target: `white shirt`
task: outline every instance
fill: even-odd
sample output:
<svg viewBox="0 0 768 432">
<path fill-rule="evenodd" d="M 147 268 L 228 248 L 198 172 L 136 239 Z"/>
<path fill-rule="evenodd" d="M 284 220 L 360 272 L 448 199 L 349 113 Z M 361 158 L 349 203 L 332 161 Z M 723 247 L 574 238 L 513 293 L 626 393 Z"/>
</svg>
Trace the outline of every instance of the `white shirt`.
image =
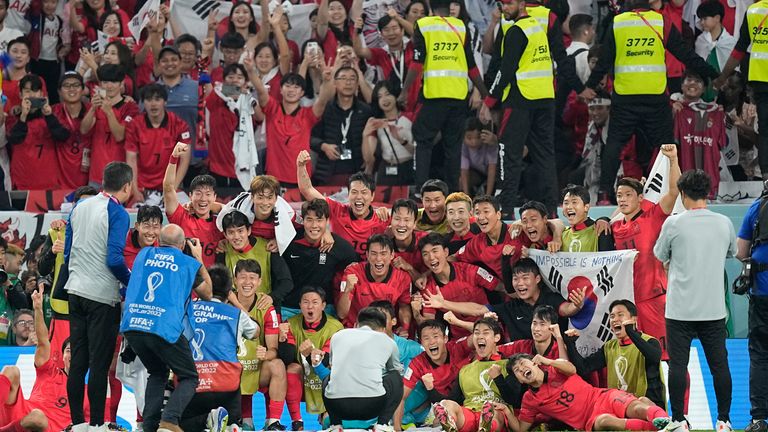
<svg viewBox="0 0 768 432">
<path fill-rule="evenodd" d="M 4 52 L 7 51 L 7 46 L 9 42 L 25 34 L 14 28 L 9 27 L 8 25 L 4 25 L 3 29 L 0 32 L 0 52 Z M 8 21 L 6 17 L 6 23 Z"/>
<path fill-rule="evenodd" d="M 28 11 L 32 0 L 13 0 L 8 2 L 9 6 L 8 6 L 6 18 L 3 22 L 3 26 L 6 27 L 21 31 L 24 34 L 30 33 L 31 27 L 31 23 L 26 18 L 26 14 Z"/>
<path fill-rule="evenodd" d="M 377 135 L 382 154 L 382 159 L 390 164 L 402 163 L 413 159 L 413 154 L 405 148 L 405 145 L 413 141 L 412 132 L 412 123 L 407 117 L 400 115 L 396 122 L 397 131 L 400 141 L 390 132 L 388 128 L 382 128 L 377 130 Z"/>
<path fill-rule="evenodd" d="M 566 50 L 566 54 L 569 56 L 579 50 L 586 49 L 575 56 L 574 59 L 577 75 L 582 82 L 582 83 L 586 83 L 591 73 L 589 66 L 588 55 L 590 47 L 585 42 L 573 41 Z"/>
<path fill-rule="evenodd" d="M 42 37 L 39 59 L 42 60 L 53 61 L 57 61 L 57 54 L 58 36 L 60 29 L 60 20 L 54 16 L 53 19 L 45 18 L 44 27 L 44 33 Z"/>
</svg>

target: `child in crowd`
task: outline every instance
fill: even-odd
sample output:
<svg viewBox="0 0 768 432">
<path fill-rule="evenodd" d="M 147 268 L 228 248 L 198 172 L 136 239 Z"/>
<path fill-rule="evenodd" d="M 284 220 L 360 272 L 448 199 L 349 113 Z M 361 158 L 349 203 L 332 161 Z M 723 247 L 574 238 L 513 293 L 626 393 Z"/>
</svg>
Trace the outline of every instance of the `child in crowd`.
<svg viewBox="0 0 768 432">
<path fill-rule="evenodd" d="M 498 157 L 498 137 L 493 131 L 491 126 L 484 124 L 476 117 L 470 117 L 466 122 L 464 137 L 461 154 L 461 166 L 460 183 L 462 191 L 470 195 L 482 194 L 493 195 L 495 186 Z"/>
</svg>

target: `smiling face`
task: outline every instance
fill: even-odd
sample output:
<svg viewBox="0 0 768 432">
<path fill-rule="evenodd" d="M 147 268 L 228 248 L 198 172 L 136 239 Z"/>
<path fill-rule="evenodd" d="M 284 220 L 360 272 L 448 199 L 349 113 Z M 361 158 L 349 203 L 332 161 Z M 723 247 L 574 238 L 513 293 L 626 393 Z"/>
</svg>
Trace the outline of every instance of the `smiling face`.
<svg viewBox="0 0 768 432">
<path fill-rule="evenodd" d="M 530 359 L 522 358 L 513 365 L 512 371 L 518 381 L 522 384 L 532 385 L 542 379 L 544 372 L 534 363 Z"/>
<path fill-rule="evenodd" d="M 500 334 L 494 334 L 493 328 L 483 323 L 475 325 L 473 332 L 473 343 L 477 357 L 483 359 L 487 358 L 496 352 L 496 346 L 500 339 Z"/>
<path fill-rule="evenodd" d="M 421 344 L 430 360 L 436 363 L 440 364 L 444 362 L 447 356 L 446 344 L 448 340 L 447 336 L 437 327 L 426 327 L 421 331 L 420 338 Z"/>
<path fill-rule="evenodd" d="M 521 221 L 523 228 L 523 230 L 531 241 L 535 243 L 542 241 L 549 236 L 549 231 L 547 225 L 547 220 L 538 210 L 532 209 L 527 209 L 521 215 Z"/>
<path fill-rule="evenodd" d="M 56 9 L 58 2 L 57 0 L 43 0 L 42 4 L 42 8 L 43 12 L 47 15 L 52 15 L 56 13 Z"/>
<path fill-rule="evenodd" d="M 69 373 L 71 362 L 71 350 L 70 345 L 71 344 L 67 343 L 62 353 L 62 359 L 64 366 L 64 368 L 65 372 Z"/>
<path fill-rule="evenodd" d="M 236 86 L 242 90 L 246 82 L 247 77 L 237 68 L 236 70 L 228 74 L 224 79 L 225 84 L 232 85 Z"/>
<path fill-rule="evenodd" d="M 590 105 L 588 109 L 590 121 L 594 122 L 596 126 L 600 127 L 605 125 L 609 118 L 610 112 L 609 106 L 603 105 Z"/>
<path fill-rule="evenodd" d="M 564 196 L 562 205 L 563 213 L 571 226 L 573 226 L 586 220 L 589 209 L 589 204 L 585 204 L 581 197 L 578 195 L 569 193 Z"/>
<path fill-rule="evenodd" d="M 394 95 L 392 95 L 386 87 L 381 87 L 378 92 L 378 104 L 382 111 L 386 112 L 396 108 L 396 99 Z"/>
<path fill-rule="evenodd" d="M 621 185 L 616 189 L 616 198 L 619 210 L 623 215 L 630 215 L 634 213 L 639 209 L 642 199 L 642 195 L 638 195 L 635 189 L 629 186 Z"/>
<path fill-rule="evenodd" d="M 372 243 L 367 251 L 367 259 L 371 275 L 380 279 L 385 277 L 389 271 L 392 260 L 394 257 L 394 253 L 388 247 L 378 243 Z"/>
<path fill-rule="evenodd" d="M 258 70 L 262 75 L 266 74 L 272 70 L 276 65 L 276 60 L 271 49 L 267 46 L 263 46 L 256 54 L 254 61 L 256 66 Z"/>
<path fill-rule="evenodd" d="M 305 321 L 311 324 L 318 322 L 322 317 L 323 310 L 326 306 L 326 302 L 322 300 L 321 296 L 314 292 L 309 292 L 302 295 L 300 302 L 300 309 Z"/>
<path fill-rule="evenodd" d="M 449 266 L 447 260 L 449 253 L 448 249 L 440 245 L 434 245 L 428 244 L 421 251 L 424 264 L 435 274 L 443 273 Z"/>
<path fill-rule="evenodd" d="M 541 279 L 540 275 L 536 275 L 531 272 L 515 272 L 512 277 L 512 284 L 519 299 L 528 302 L 535 302 L 540 293 L 539 282 L 540 284 Z"/>
<path fill-rule="evenodd" d="M 191 42 L 183 42 L 179 44 L 178 48 L 181 58 L 181 66 L 182 70 L 186 71 L 190 71 L 195 65 L 197 58 L 197 50 L 195 44 Z"/>
<path fill-rule="evenodd" d="M 463 232 L 469 228 L 470 220 L 470 204 L 463 201 L 458 201 L 446 204 L 446 217 L 451 229 L 455 232 Z"/>
<path fill-rule="evenodd" d="M 384 40 L 388 46 L 393 47 L 399 47 L 403 42 L 403 30 L 399 22 L 393 19 L 387 25 L 382 28 L 380 32 Z"/>
<path fill-rule="evenodd" d="M 319 217 L 314 211 L 310 210 L 303 218 L 303 222 L 305 237 L 311 244 L 316 244 L 321 240 L 326 231 L 328 220 L 326 217 Z"/>
<path fill-rule="evenodd" d="M 21 43 L 15 43 L 9 50 L 8 55 L 9 53 L 12 63 L 13 67 L 20 69 L 24 69 L 29 64 L 30 58 L 29 50 L 25 44 Z"/>
<path fill-rule="evenodd" d="M 349 204 L 353 214 L 355 217 L 360 218 L 367 216 L 370 211 L 371 204 L 374 198 L 374 194 L 362 181 L 352 181 L 349 186 Z"/>
<path fill-rule="evenodd" d="M 180 56 L 172 52 L 166 51 L 163 55 L 159 60 L 159 67 L 162 73 L 164 78 L 176 78 L 180 73 L 180 69 L 181 63 Z"/>
<path fill-rule="evenodd" d="M 417 20 L 426 16 L 424 5 L 420 3 L 414 3 L 410 8 L 406 17 L 406 20 L 412 24 L 416 22 Z"/>
<path fill-rule="evenodd" d="M 631 316 L 629 310 L 623 304 L 616 304 L 610 311 L 609 317 L 611 330 L 617 339 L 627 338 L 626 332 L 622 323 L 629 320 L 636 322 L 636 317 Z"/>
<path fill-rule="evenodd" d="M 237 290 L 238 299 L 251 299 L 256 296 L 256 293 L 261 283 L 261 278 L 259 274 L 247 271 L 240 271 L 235 277 L 235 287 Z"/>
<path fill-rule="evenodd" d="M 490 232 L 500 223 L 501 219 L 500 211 L 497 211 L 491 203 L 481 202 L 474 206 L 476 221 L 482 232 L 486 234 Z"/>
<path fill-rule="evenodd" d="M 108 64 L 119 65 L 120 61 L 117 47 L 113 44 L 106 47 L 102 58 L 103 60 L 103 64 Z"/>
<path fill-rule="evenodd" d="M 83 87 L 79 80 L 76 78 L 67 78 L 62 81 L 59 93 L 61 100 L 65 103 L 71 103 L 69 104 L 80 102 L 82 97 Z"/>
<path fill-rule="evenodd" d="M 141 247 L 145 247 L 153 245 L 158 240 L 162 226 L 162 220 L 152 219 L 154 220 L 146 220 L 140 223 L 138 221 L 135 225 L 135 229 L 138 233 L 138 240 Z"/>
<path fill-rule="evenodd" d="M 534 317 L 531 323 L 531 329 L 532 337 L 535 342 L 545 342 L 549 341 L 552 335 L 552 332 L 549 327 L 553 323 Z"/>
<path fill-rule="evenodd" d="M 283 99 L 284 103 L 294 104 L 299 102 L 304 95 L 304 90 L 301 86 L 291 83 L 287 83 L 281 86 L 281 95 Z"/>
<path fill-rule="evenodd" d="M 358 78 L 357 74 L 354 70 L 346 69 L 337 73 L 336 77 L 334 78 L 334 82 L 337 95 L 345 97 L 351 97 L 356 94 L 358 86 Z"/>
<path fill-rule="evenodd" d="M 250 227 L 244 226 L 238 227 L 229 227 L 225 229 L 224 234 L 226 239 L 233 248 L 237 250 L 242 250 L 247 247 L 249 243 Z"/>
<path fill-rule="evenodd" d="M 407 241 L 411 239 L 416 225 L 415 217 L 407 207 L 399 207 L 392 214 L 391 226 L 395 240 L 401 242 Z"/>
<path fill-rule="evenodd" d="M 339 0 L 329 2 L 328 11 L 329 23 L 335 26 L 341 26 L 347 18 L 347 14 L 346 10 L 343 5 Z"/>
<path fill-rule="evenodd" d="M 231 20 L 236 30 L 247 29 L 252 21 L 252 16 L 250 6 L 245 4 L 241 4 L 236 7 L 232 12 L 231 16 Z"/>
<path fill-rule="evenodd" d="M 273 213 L 277 199 L 277 195 L 275 195 L 274 190 L 264 190 L 256 192 L 252 196 L 253 205 L 255 217 L 259 220 L 264 220 L 270 217 Z"/>
<path fill-rule="evenodd" d="M 209 216 L 210 212 L 210 207 L 216 199 L 216 194 L 213 188 L 206 186 L 199 187 L 192 191 L 190 198 L 192 209 L 196 216 L 203 218 Z"/>
<path fill-rule="evenodd" d="M 110 37 L 119 37 L 121 28 L 121 23 L 117 14 L 110 14 L 105 20 L 101 31 Z"/>
<path fill-rule="evenodd" d="M 696 100 L 700 99 L 704 91 L 704 82 L 696 78 L 690 77 L 686 77 L 683 81 L 682 86 L 682 90 L 684 97 L 688 100 Z"/>
</svg>

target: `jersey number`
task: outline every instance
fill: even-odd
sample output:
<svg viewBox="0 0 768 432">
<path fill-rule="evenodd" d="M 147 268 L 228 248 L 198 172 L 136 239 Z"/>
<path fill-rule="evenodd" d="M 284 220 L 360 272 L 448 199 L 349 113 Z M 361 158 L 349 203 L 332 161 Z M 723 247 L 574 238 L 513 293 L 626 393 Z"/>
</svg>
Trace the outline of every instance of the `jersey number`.
<svg viewBox="0 0 768 432">
<path fill-rule="evenodd" d="M 631 38 L 627 40 L 626 45 L 628 47 L 648 46 L 651 47 L 655 45 L 655 38 Z"/>
<path fill-rule="evenodd" d="M 459 44 L 454 42 L 455 43 L 439 42 L 435 42 L 433 45 L 433 50 L 437 51 L 446 50 L 453 51 L 457 49 Z"/>
<path fill-rule="evenodd" d="M 574 400 L 576 396 L 572 393 L 568 393 L 570 392 L 563 390 L 560 394 L 559 399 L 555 402 L 567 408 L 569 408 L 571 404 Z"/>
</svg>

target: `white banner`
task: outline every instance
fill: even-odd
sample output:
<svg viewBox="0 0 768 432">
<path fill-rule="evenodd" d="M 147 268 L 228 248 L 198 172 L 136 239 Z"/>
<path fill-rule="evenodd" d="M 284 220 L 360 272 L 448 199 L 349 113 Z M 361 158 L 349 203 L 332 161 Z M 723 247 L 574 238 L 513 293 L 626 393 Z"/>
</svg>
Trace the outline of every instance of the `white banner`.
<svg viewBox="0 0 768 432">
<path fill-rule="evenodd" d="M 584 305 L 581 311 L 569 319 L 570 327 L 579 330 L 580 336 L 576 343 L 578 351 L 585 357 L 596 351 L 607 341 L 613 337 L 608 318 L 609 306 L 614 300 L 627 299 L 634 302 L 633 283 L 633 264 L 637 251 L 632 250 L 586 253 L 573 253 L 559 252 L 554 254 L 544 251 L 529 249 L 529 256 L 538 264 L 544 283 L 567 299 L 570 292 L 586 288 Z"/>
<path fill-rule="evenodd" d="M 658 203 L 662 197 L 669 192 L 669 175 L 670 161 L 668 157 L 659 152 L 644 186 L 644 198 L 654 203 Z M 672 214 L 677 214 L 685 210 L 680 197 L 678 195 Z"/>
<path fill-rule="evenodd" d="M 131 20 L 129 26 L 131 32 L 135 40 L 137 41 L 141 39 L 141 32 L 151 20 L 158 17 L 160 5 L 160 0 L 148 0 Z"/>
</svg>

